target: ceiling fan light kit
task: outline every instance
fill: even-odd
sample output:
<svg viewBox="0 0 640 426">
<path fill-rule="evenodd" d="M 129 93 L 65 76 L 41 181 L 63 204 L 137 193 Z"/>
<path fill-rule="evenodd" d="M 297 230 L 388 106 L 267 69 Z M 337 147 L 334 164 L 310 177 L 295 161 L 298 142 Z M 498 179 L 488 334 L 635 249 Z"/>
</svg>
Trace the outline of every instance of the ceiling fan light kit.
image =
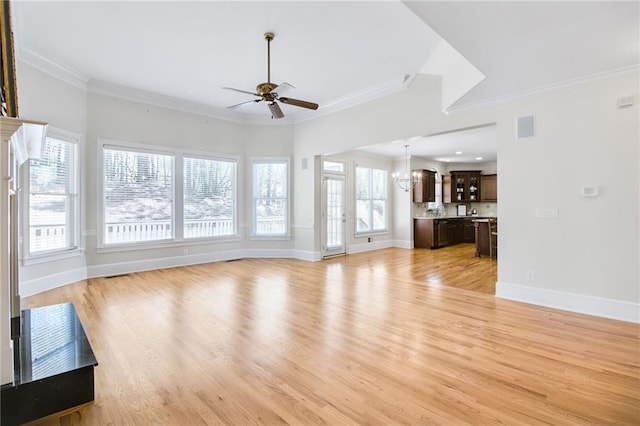
<svg viewBox="0 0 640 426">
<path fill-rule="evenodd" d="M 254 96 L 258 98 L 232 105 L 226 108 L 233 109 L 265 101 L 274 119 L 284 118 L 284 114 L 277 101 L 290 105 L 313 110 L 317 110 L 318 104 L 312 102 L 285 97 L 280 97 L 278 94 L 289 88 L 294 88 L 296 87 L 288 83 L 284 82 L 279 85 L 271 82 L 270 77 L 270 44 L 274 37 L 274 33 L 268 32 L 263 35 L 267 43 L 267 82 L 261 83 L 256 86 L 255 92 L 246 91 L 229 87 L 223 87 L 223 89 L 230 90 Z"/>
</svg>

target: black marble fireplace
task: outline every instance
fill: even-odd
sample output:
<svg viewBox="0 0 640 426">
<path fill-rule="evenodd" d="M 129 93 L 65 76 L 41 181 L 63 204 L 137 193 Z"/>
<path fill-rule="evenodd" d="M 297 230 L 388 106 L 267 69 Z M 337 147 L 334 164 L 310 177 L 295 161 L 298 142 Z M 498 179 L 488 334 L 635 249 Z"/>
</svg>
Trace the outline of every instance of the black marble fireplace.
<svg viewBox="0 0 640 426">
<path fill-rule="evenodd" d="M 21 424 L 84 404 L 94 400 L 94 380 L 93 369 L 98 363 L 72 303 L 61 304 L 22 310 L 20 320 L 20 334 L 14 342 L 15 359 L 14 364 L 14 383 L 3 385 L 0 390 L 1 398 L 1 411 L 0 424 L 5 425 Z"/>
</svg>

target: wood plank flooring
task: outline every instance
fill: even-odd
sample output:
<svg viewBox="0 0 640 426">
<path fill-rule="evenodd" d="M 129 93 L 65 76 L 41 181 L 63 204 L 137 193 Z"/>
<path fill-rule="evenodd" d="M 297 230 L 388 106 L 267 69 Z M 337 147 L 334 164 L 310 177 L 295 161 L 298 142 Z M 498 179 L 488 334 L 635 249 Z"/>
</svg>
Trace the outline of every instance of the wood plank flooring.
<svg viewBox="0 0 640 426">
<path fill-rule="evenodd" d="M 45 424 L 128 425 L 377 424 L 640 424 L 640 329 L 639 325 L 559 311 L 493 298 L 495 260 L 472 258 L 464 244 L 435 251 L 391 249 L 346 256 L 315 263 L 294 260 L 250 259 L 145 272 L 109 279 L 92 279 L 27 298 L 28 307 L 73 301 L 100 363 L 96 370 L 96 403 Z"/>
</svg>

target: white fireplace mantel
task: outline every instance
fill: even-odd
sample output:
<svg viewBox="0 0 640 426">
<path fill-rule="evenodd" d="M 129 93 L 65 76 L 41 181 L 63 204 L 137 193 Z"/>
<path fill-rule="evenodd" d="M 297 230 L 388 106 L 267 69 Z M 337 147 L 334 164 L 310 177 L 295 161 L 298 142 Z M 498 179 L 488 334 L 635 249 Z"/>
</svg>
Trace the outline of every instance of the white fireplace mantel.
<svg viewBox="0 0 640 426">
<path fill-rule="evenodd" d="M 17 177 L 15 173 L 20 165 L 29 158 L 34 158 L 38 157 L 46 135 L 47 123 L 15 118 L 0 117 L 0 176 L 1 180 L 0 189 L 0 346 L 0 384 L 13 383 L 13 353 L 11 335 L 11 318 L 20 315 L 19 307 L 17 249 L 17 201 L 14 196 L 17 185 Z"/>
</svg>

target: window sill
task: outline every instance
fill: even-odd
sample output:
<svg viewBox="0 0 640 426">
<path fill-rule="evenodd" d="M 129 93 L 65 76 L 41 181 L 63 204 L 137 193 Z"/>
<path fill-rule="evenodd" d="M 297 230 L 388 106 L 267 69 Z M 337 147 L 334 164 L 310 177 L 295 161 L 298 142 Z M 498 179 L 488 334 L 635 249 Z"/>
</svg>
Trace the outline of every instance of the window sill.
<svg viewBox="0 0 640 426">
<path fill-rule="evenodd" d="M 140 243 L 105 245 L 96 248 L 96 253 L 110 253 L 131 251 L 144 250 L 164 249 L 167 248 L 189 246 L 215 244 L 237 242 L 241 240 L 237 235 L 215 238 L 196 238 L 184 240 L 165 240 L 162 242 L 157 241 L 146 243 Z"/>
<path fill-rule="evenodd" d="M 264 241 L 268 240 L 279 241 L 286 241 L 291 240 L 291 236 L 289 235 L 261 235 L 257 236 L 253 236 L 249 237 L 249 240 L 256 241 Z"/>
<path fill-rule="evenodd" d="M 84 249 L 78 248 L 79 249 L 74 249 L 57 252 L 48 253 L 44 253 L 40 255 L 35 255 L 23 258 L 21 261 L 22 266 L 28 266 L 52 262 L 82 256 L 84 255 Z"/>
</svg>

